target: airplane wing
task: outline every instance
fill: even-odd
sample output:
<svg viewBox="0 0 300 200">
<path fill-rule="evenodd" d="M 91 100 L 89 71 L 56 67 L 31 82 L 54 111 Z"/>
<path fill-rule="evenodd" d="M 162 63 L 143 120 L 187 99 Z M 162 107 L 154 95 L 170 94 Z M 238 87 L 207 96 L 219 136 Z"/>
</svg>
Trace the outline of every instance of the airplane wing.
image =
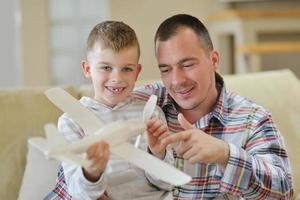
<svg viewBox="0 0 300 200">
<path fill-rule="evenodd" d="M 86 167 L 90 166 L 91 162 L 80 155 L 69 153 L 62 153 L 58 155 L 52 155 L 54 156 L 48 154 L 49 150 L 48 146 L 48 142 L 45 138 L 39 137 L 29 138 L 29 143 L 40 151 L 45 155 L 46 159 L 54 159 L 58 160 L 71 164 L 73 164 L 81 166 Z"/>
<path fill-rule="evenodd" d="M 91 166 L 92 162 L 84 157 L 84 155 L 82 155 L 67 153 L 69 154 L 65 154 L 57 156 L 51 157 L 53 158 L 57 160 L 58 160 L 71 164 L 80 166 L 84 167 L 88 167 Z"/>
<path fill-rule="evenodd" d="M 71 116 L 71 118 L 77 122 L 83 129 L 87 135 L 91 135 L 104 125 L 104 124 L 100 119 L 95 116 L 95 114 L 90 111 L 85 107 L 76 99 L 71 95 L 64 90 L 60 88 L 52 88 L 45 91 L 45 94 L 51 102 L 57 106 L 60 109 Z"/>
<path fill-rule="evenodd" d="M 110 148 L 111 152 L 116 154 L 122 158 L 130 162 L 161 180 L 172 184 L 176 186 L 185 184 L 191 181 L 191 177 L 172 166 L 153 156 L 141 150 L 136 148 L 132 145 L 128 143 L 123 143 L 118 145 L 117 145 Z"/>
</svg>

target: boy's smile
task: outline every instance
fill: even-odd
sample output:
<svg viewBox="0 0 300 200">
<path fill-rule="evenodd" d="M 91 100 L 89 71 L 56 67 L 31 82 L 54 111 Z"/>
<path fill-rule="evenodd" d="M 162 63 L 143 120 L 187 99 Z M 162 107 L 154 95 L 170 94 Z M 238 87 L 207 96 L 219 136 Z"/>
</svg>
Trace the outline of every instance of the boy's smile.
<svg viewBox="0 0 300 200">
<path fill-rule="evenodd" d="M 130 96 L 135 84 L 138 75 L 141 69 L 140 63 L 138 65 L 138 60 L 139 56 L 137 47 L 135 46 L 130 47 L 119 50 L 121 51 L 116 52 L 108 48 L 102 49 L 97 45 L 95 45 L 94 49 L 88 53 L 88 57 L 87 61 L 82 62 L 84 72 L 87 78 L 91 78 L 93 85 L 95 93 L 95 99 L 104 104 L 108 106 L 113 107 L 125 99 Z"/>
<path fill-rule="evenodd" d="M 106 90 L 107 89 L 113 93 L 115 94 L 120 93 L 126 88 L 124 87 L 120 87 L 106 86 Z"/>
</svg>

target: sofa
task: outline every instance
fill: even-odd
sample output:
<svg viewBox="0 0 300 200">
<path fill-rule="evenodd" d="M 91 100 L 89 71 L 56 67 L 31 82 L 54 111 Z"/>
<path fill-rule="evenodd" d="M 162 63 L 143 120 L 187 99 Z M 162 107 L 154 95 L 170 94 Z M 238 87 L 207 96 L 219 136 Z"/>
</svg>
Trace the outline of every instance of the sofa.
<svg viewBox="0 0 300 200">
<path fill-rule="evenodd" d="M 62 113 L 45 97 L 44 91 L 50 87 L 36 87 L 32 88 L 20 88 L 0 89 L 0 125 L 1 129 L 0 138 L 0 199 L 11 200 L 19 199 L 22 200 L 29 200 L 42 199 L 54 186 L 56 173 L 58 168 L 59 162 L 54 160 L 46 160 L 31 142 L 35 137 L 44 137 L 44 133 L 43 126 L 48 122 L 56 123 L 58 117 Z M 227 88 L 251 99 L 267 108 L 273 115 L 273 117 L 285 139 L 285 143 L 287 147 L 291 163 L 294 183 L 295 199 L 300 199 L 300 195 L 297 197 L 300 191 L 300 148 L 296 146 L 300 143 L 300 83 L 297 77 L 289 70 L 277 70 L 279 71 L 258 72 L 258 73 L 235 75 L 225 75 L 224 77 Z M 84 95 L 88 96 L 92 96 L 92 88 L 89 84 L 78 88 L 67 86 L 61 86 L 67 91 L 77 98 L 79 98 Z M 142 81 L 137 84 L 150 83 Z"/>
</svg>

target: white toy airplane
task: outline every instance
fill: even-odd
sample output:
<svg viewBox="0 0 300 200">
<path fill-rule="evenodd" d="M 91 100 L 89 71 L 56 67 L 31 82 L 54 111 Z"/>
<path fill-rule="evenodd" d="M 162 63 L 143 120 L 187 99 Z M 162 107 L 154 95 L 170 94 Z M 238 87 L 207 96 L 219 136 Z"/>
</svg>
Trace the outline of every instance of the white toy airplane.
<svg viewBox="0 0 300 200">
<path fill-rule="evenodd" d="M 45 92 L 46 96 L 59 108 L 70 115 L 83 129 L 87 135 L 86 137 L 74 143 L 69 143 L 57 129 L 54 124 L 47 124 L 45 128 L 47 140 L 44 138 L 35 138 L 30 142 L 44 153 L 47 158 L 52 158 L 66 162 L 83 166 L 89 166 L 90 162 L 82 156 L 91 145 L 100 140 L 103 140 L 109 144 L 111 152 L 130 162 L 149 173 L 162 180 L 177 186 L 188 183 L 191 179 L 191 177 L 172 166 L 153 156 L 148 153 L 136 148 L 131 144 L 126 142 L 131 138 L 145 131 L 146 129 L 144 122 L 152 116 L 155 108 L 157 97 L 152 95 L 146 104 L 143 113 L 143 120 L 137 119 L 126 120 L 113 122 L 106 125 L 90 111 L 77 100 L 61 88 L 52 88 Z"/>
</svg>

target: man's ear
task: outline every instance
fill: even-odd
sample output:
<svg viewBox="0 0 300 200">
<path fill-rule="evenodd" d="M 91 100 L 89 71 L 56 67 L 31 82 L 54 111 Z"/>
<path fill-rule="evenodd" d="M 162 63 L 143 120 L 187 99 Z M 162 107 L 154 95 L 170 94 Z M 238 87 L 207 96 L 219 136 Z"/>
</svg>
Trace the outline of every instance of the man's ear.
<svg viewBox="0 0 300 200">
<path fill-rule="evenodd" d="M 214 71 L 217 71 L 219 69 L 219 65 L 220 57 L 218 52 L 214 50 L 213 49 L 211 56 L 212 64 L 214 68 Z"/>
<path fill-rule="evenodd" d="M 86 78 L 90 78 L 91 76 L 90 67 L 87 60 L 85 59 L 84 58 L 81 62 L 82 69 L 84 74 Z"/>
</svg>

